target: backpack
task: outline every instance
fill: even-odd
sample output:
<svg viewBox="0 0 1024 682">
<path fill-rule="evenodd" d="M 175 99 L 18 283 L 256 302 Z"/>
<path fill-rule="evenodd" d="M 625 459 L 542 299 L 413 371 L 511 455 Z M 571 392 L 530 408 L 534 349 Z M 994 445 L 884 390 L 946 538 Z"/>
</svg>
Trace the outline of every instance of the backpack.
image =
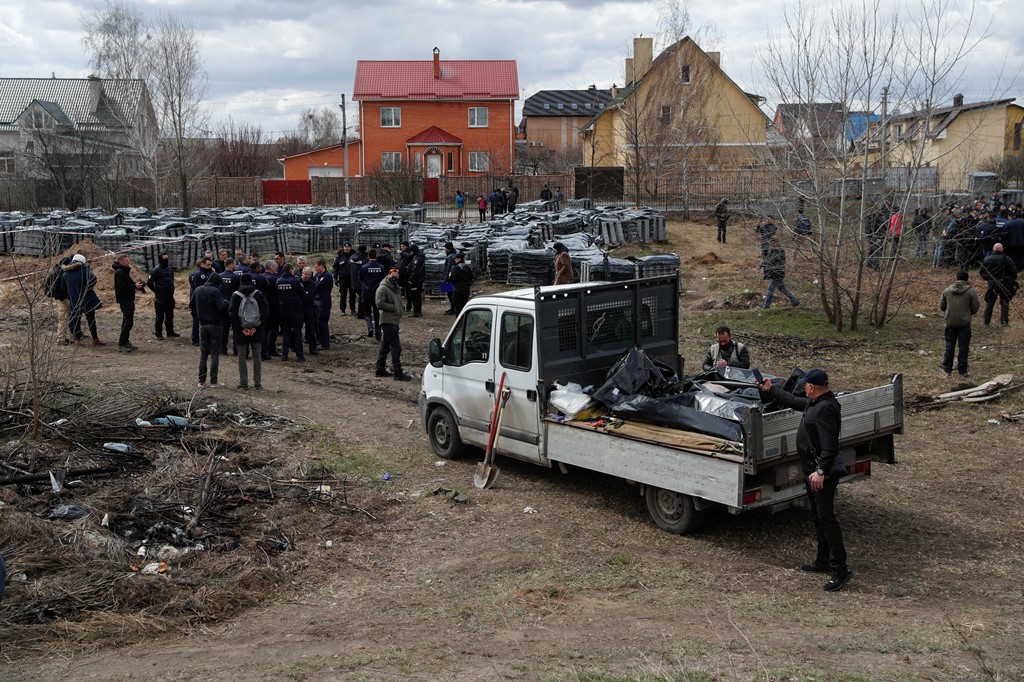
<svg viewBox="0 0 1024 682">
<path fill-rule="evenodd" d="M 60 265 L 58 264 L 53 267 L 44 280 L 43 285 L 43 289 L 46 296 L 58 300 L 68 300 L 66 284 L 63 277 L 63 271 Z"/>
<path fill-rule="evenodd" d="M 796 225 L 796 231 L 801 234 L 805 234 L 811 232 L 811 222 L 809 217 L 805 215 L 801 215 L 797 218 Z"/>
<path fill-rule="evenodd" d="M 243 329 L 255 329 L 261 325 L 260 305 L 253 294 L 245 294 L 239 291 L 237 291 L 233 294 L 239 296 L 242 300 L 239 306 L 238 313 L 239 320 Z"/>
</svg>

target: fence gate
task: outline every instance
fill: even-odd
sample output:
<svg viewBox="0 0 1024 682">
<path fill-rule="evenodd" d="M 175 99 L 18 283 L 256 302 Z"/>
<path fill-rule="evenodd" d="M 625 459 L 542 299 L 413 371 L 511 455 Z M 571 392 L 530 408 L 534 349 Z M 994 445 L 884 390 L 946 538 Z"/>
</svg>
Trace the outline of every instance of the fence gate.
<svg viewBox="0 0 1024 682">
<path fill-rule="evenodd" d="M 307 180 L 263 180 L 263 205 L 286 204 L 312 204 L 312 195 L 311 182 Z"/>
<path fill-rule="evenodd" d="M 424 203 L 435 203 L 439 201 L 439 178 L 425 178 L 423 182 L 424 186 Z"/>
</svg>

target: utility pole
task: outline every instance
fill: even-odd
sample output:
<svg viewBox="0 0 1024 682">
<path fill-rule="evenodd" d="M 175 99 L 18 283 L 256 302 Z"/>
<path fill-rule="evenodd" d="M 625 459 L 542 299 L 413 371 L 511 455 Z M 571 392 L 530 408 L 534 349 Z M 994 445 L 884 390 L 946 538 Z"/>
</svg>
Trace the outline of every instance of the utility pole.
<svg viewBox="0 0 1024 682">
<path fill-rule="evenodd" d="M 342 147 L 343 145 L 343 182 L 346 208 L 350 207 L 350 181 L 348 175 L 348 156 L 347 133 L 346 102 L 345 95 L 346 94 L 342 93 L 340 106 L 342 114 L 343 136 Z"/>
</svg>

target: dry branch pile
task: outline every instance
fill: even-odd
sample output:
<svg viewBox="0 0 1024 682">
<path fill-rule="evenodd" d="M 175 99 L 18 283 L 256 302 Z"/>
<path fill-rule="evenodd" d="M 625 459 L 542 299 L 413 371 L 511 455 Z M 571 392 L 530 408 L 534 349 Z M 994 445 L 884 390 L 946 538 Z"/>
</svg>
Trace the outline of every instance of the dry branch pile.
<svg viewBox="0 0 1024 682">
<path fill-rule="evenodd" d="M 176 400 L 159 388 L 109 385 L 89 393 L 71 386 L 47 392 L 45 440 L 8 442 L 0 446 L 0 545 L 11 574 L 0 617 L 0 652 L 11 657 L 54 642 L 80 647 L 128 642 L 222 618 L 263 601 L 290 582 L 295 571 L 311 566 L 310 553 L 323 551 L 319 534 L 329 525 L 332 536 L 350 540 L 372 516 L 356 505 L 371 494 L 320 465 L 309 469 L 295 454 L 306 435 L 301 427 L 282 417 Z M 139 427 L 135 419 L 151 421 L 174 414 L 189 420 L 189 427 Z M 130 446 L 130 453 L 103 448 L 111 440 Z M 27 416 L 8 412 L 8 425 Z"/>
</svg>

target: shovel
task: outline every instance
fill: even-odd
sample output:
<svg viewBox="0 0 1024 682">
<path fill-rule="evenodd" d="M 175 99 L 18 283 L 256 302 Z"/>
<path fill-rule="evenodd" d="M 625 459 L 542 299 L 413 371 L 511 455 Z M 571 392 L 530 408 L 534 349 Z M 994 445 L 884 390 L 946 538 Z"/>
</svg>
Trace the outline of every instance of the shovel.
<svg viewBox="0 0 1024 682">
<path fill-rule="evenodd" d="M 474 476 L 474 485 L 481 490 L 491 487 L 495 481 L 500 471 L 493 463 L 495 445 L 497 441 L 503 410 L 511 393 L 510 389 L 503 387 L 506 376 L 503 372 L 496 396 L 494 413 L 484 461 L 478 464 L 477 470 Z"/>
</svg>

